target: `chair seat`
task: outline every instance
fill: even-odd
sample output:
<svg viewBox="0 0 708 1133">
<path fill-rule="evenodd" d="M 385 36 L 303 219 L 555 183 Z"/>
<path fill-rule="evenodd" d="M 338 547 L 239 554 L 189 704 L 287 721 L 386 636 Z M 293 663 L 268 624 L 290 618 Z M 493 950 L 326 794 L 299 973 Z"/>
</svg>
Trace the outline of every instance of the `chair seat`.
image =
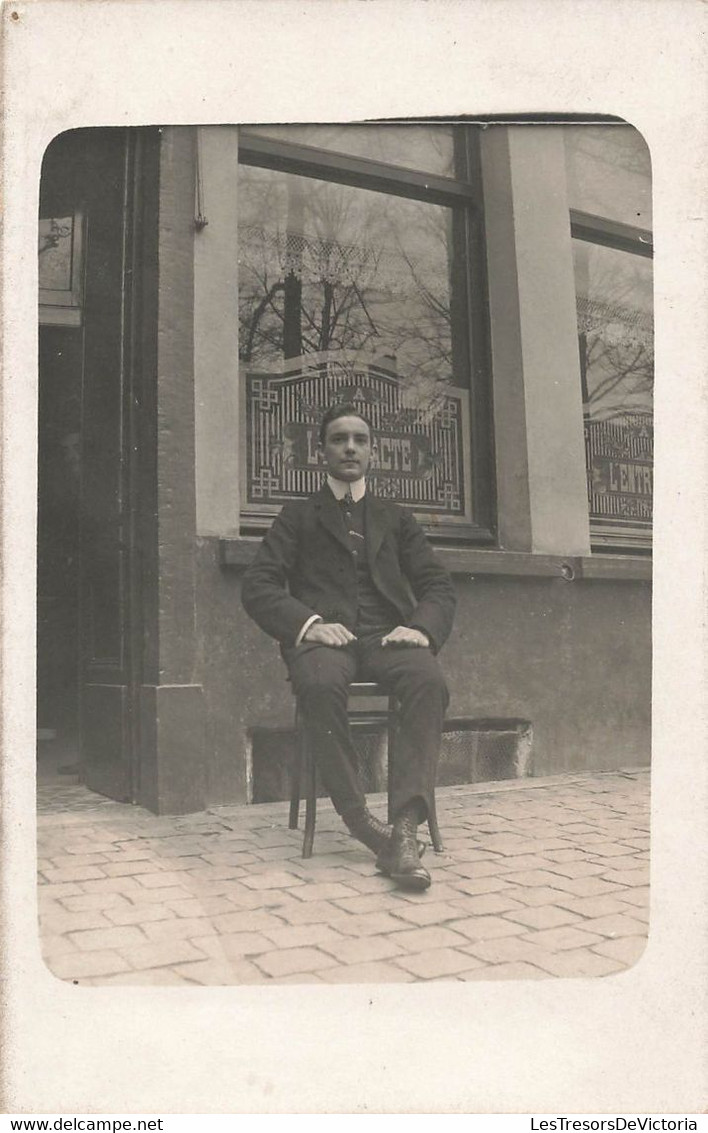
<svg viewBox="0 0 708 1133">
<path fill-rule="evenodd" d="M 301 786 L 304 782 L 305 790 L 306 816 L 302 858 L 312 857 L 316 816 L 317 787 L 315 761 L 307 744 L 298 704 L 296 700 L 296 727 L 298 748 L 295 773 L 293 779 L 290 804 L 289 827 L 295 830 L 298 826 Z M 395 755 L 395 742 L 398 720 L 398 706 L 396 697 L 378 682 L 357 681 L 349 683 L 348 694 L 350 698 L 362 697 L 387 698 L 387 708 L 373 714 L 352 710 L 350 714 L 351 723 L 385 720 L 387 728 L 387 739 L 390 785 L 390 771 Z M 428 825 L 433 846 L 436 852 L 443 852 L 443 847 L 433 800 L 433 807 L 428 817 Z M 391 820 L 389 789 L 389 822 Z"/>
</svg>

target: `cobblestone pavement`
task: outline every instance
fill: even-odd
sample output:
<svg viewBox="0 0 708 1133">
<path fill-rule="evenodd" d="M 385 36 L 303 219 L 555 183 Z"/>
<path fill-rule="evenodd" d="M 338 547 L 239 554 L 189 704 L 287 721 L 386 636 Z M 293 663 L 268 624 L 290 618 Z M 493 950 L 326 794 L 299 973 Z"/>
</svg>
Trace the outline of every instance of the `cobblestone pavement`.
<svg viewBox="0 0 708 1133">
<path fill-rule="evenodd" d="M 438 813 L 446 851 L 437 855 L 429 847 L 425 859 L 434 882 L 424 894 L 402 892 L 375 872 L 373 856 L 348 835 L 328 802 L 319 803 L 314 857 L 301 859 L 301 832 L 287 829 L 287 803 L 213 808 L 201 814 L 158 818 L 139 808 L 96 800 L 82 787 L 57 787 L 40 800 L 38 863 L 42 950 L 50 970 L 58 977 L 88 985 L 127 984 L 211 985 L 220 984 L 387 982 L 604 976 L 627 968 L 641 956 L 648 930 L 649 776 L 645 769 L 445 788 L 438 791 Z M 384 818 L 385 798 L 373 795 L 370 808 Z"/>
</svg>

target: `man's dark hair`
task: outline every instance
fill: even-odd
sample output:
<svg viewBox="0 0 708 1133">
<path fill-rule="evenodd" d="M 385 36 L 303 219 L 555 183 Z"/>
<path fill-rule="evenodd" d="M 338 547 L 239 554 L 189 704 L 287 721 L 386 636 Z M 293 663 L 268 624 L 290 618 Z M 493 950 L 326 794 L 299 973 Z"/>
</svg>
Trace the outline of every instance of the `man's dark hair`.
<svg viewBox="0 0 708 1133">
<path fill-rule="evenodd" d="M 373 427 L 368 417 L 352 402 L 342 402 L 331 405 L 326 411 L 321 420 L 319 432 L 319 441 L 322 446 L 325 441 L 328 427 L 330 423 L 342 417 L 349 416 L 355 416 L 363 420 L 368 427 L 371 436 L 373 439 Z"/>
</svg>

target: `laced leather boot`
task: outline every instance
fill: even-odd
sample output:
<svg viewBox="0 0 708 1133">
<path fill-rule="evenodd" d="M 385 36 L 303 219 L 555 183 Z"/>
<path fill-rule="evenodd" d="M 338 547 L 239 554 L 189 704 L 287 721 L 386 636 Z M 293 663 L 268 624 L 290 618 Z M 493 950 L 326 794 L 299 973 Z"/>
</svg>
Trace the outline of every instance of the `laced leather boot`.
<svg viewBox="0 0 708 1133">
<path fill-rule="evenodd" d="M 413 804 L 401 811 L 394 822 L 390 850 L 383 856 L 382 869 L 399 887 L 419 891 L 426 889 L 431 885 L 430 874 L 420 862 L 416 837 L 418 821 L 417 808 Z"/>
<path fill-rule="evenodd" d="M 380 855 L 391 844 L 392 828 L 384 824 L 372 814 L 365 806 L 359 810 L 351 811 L 342 817 L 351 834 L 376 854 Z"/>
<path fill-rule="evenodd" d="M 365 845 L 377 855 L 377 868 L 382 872 L 387 873 L 385 866 L 392 848 L 393 830 L 392 826 L 384 824 L 378 819 L 365 807 L 360 810 L 352 811 L 342 817 L 351 834 Z M 425 850 L 425 843 L 420 840 L 417 844 L 417 853 L 421 858 Z"/>
</svg>

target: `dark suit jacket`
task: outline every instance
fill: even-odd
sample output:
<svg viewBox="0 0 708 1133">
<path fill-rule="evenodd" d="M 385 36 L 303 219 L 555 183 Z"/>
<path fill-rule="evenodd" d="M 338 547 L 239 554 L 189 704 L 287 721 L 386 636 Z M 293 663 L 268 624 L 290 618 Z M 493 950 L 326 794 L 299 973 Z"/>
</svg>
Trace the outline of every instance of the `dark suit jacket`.
<svg viewBox="0 0 708 1133">
<path fill-rule="evenodd" d="M 253 564 L 245 571 L 242 595 L 244 608 L 257 624 L 284 647 L 292 646 L 306 621 L 316 613 L 326 621 L 341 623 L 354 632 L 357 614 L 357 590 L 356 569 L 338 503 L 326 483 L 321 490 L 310 498 L 287 503 L 265 537 Z M 397 505 L 366 493 L 365 500 L 366 545 L 373 583 L 400 613 L 400 624 L 418 627 L 428 634 L 433 650 L 440 650 L 451 630 L 456 600 L 450 575 L 437 561 L 421 528 L 409 512 Z"/>
</svg>

